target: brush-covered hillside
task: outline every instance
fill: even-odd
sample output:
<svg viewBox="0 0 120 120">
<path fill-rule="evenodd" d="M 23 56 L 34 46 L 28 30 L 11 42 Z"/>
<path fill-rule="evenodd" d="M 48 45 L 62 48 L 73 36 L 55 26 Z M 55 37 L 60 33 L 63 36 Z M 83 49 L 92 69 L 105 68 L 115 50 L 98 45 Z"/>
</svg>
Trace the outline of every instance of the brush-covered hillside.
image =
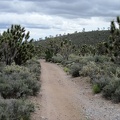
<svg viewBox="0 0 120 120">
<path fill-rule="evenodd" d="M 80 45 L 86 44 L 91 45 L 95 45 L 100 42 L 106 41 L 108 40 L 110 35 L 110 31 L 106 30 L 102 31 L 96 31 L 82 32 L 77 33 L 77 32 L 70 34 L 69 33 L 66 35 L 60 35 L 56 37 L 46 37 L 45 40 L 40 40 L 35 42 L 36 45 L 40 44 L 42 45 L 46 45 L 47 40 L 53 39 L 60 40 L 66 39 L 71 40 L 73 44 Z"/>
<path fill-rule="evenodd" d="M 110 33 L 110 31 L 91 31 L 89 32 L 82 32 L 70 34 L 63 36 L 64 37 L 65 37 L 70 40 L 75 44 L 93 44 L 91 45 L 96 44 L 99 42 L 102 42 L 108 40 Z"/>
</svg>

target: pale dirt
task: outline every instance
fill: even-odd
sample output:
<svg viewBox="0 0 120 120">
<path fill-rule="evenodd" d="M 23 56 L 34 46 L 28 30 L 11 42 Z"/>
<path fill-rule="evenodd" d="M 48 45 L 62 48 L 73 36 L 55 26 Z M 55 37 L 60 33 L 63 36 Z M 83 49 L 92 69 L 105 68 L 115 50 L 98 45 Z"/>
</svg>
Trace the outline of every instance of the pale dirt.
<svg viewBox="0 0 120 120">
<path fill-rule="evenodd" d="M 88 78 L 83 78 L 77 77 L 79 78 L 72 78 L 64 72 L 62 68 L 59 66 L 55 64 L 46 62 L 44 60 L 40 60 L 41 66 L 41 86 L 42 84 L 41 90 L 37 97 L 32 98 L 33 104 L 34 102 L 36 106 L 36 110 L 35 112 L 32 116 L 32 120 L 120 120 L 120 104 L 114 104 L 109 101 L 104 100 L 99 93 L 99 95 L 93 95 L 91 88 L 91 86 Z"/>
</svg>

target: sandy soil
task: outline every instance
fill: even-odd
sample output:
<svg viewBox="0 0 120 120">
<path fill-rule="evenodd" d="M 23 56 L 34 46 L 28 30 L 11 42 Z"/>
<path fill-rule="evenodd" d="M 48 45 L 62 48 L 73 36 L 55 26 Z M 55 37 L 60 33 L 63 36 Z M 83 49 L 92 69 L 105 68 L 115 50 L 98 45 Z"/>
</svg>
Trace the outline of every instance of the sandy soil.
<svg viewBox="0 0 120 120">
<path fill-rule="evenodd" d="M 32 99 L 36 106 L 36 111 L 32 116 L 32 120 L 120 120 L 120 105 L 118 104 L 113 104 L 109 101 L 104 100 L 99 93 L 99 95 L 93 95 L 90 84 L 88 78 L 79 78 L 81 77 L 76 78 L 72 78 L 63 71 L 62 68 L 57 65 L 52 63 L 48 63 L 43 60 L 40 60 L 41 66 L 41 83 L 42 85 L 41 90 L 37 97 Z"/>
</svg>

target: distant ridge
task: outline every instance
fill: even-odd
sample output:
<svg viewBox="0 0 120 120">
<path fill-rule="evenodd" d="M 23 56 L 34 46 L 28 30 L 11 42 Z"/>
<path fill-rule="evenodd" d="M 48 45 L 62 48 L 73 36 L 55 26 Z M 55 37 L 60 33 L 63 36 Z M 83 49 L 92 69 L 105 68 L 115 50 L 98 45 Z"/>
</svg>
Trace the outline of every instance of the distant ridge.
<svg viewBox="0 0 120 120">
<path fill-rule="evenodd" d="M 54 39 L 59 40 L 66 39 L 71 40 L 73 44 L 77 45 L 81 45 L 80 46 L 84 44 L 91 45 L 95 45 L 100 42 L 103 42 L 109 40 L 110 32 L 111 31 L 105 30 L 101 31 L 96 31 L 82 32 L 74 33 L 70 34 L 68 33 L 67 35 L 63 35 L 55 37 L 49 38 L 49 37 L 44 40 L 36 41 L 35 43 L 36 45 L 40 44 L 42 45 L 46 45 L 47 40 Z"/>
</svg>

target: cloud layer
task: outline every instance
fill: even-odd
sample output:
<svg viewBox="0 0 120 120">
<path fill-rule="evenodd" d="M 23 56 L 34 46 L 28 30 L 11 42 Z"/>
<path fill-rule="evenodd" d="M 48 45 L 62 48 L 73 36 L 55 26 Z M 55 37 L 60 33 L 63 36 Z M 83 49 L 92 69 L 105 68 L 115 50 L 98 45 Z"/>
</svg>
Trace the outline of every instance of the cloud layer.
<svg viewBox="0 0 120 120">
<path fill-rule="evenodd" d="M 87 29 L 85 30 L 91 30 L 104 27 L 106 28 L 109 27 L 110 21 L 120 14 L 120 4 L 119 0 L 91 0 L 14 0 L 8 1 L 10 0 L 3 0 L 5 1 L 0 1 L 0 31 L 7 28 L 12 24 L 21 24 L 21 25 L 26 27 L 26 29 L 31 31 L 31 35 L 36 38 L 43 37 L 50 35 L 52 35 L 64 33 L 68 32 L 81 31 L 83 27 Z"/>
</svg>

